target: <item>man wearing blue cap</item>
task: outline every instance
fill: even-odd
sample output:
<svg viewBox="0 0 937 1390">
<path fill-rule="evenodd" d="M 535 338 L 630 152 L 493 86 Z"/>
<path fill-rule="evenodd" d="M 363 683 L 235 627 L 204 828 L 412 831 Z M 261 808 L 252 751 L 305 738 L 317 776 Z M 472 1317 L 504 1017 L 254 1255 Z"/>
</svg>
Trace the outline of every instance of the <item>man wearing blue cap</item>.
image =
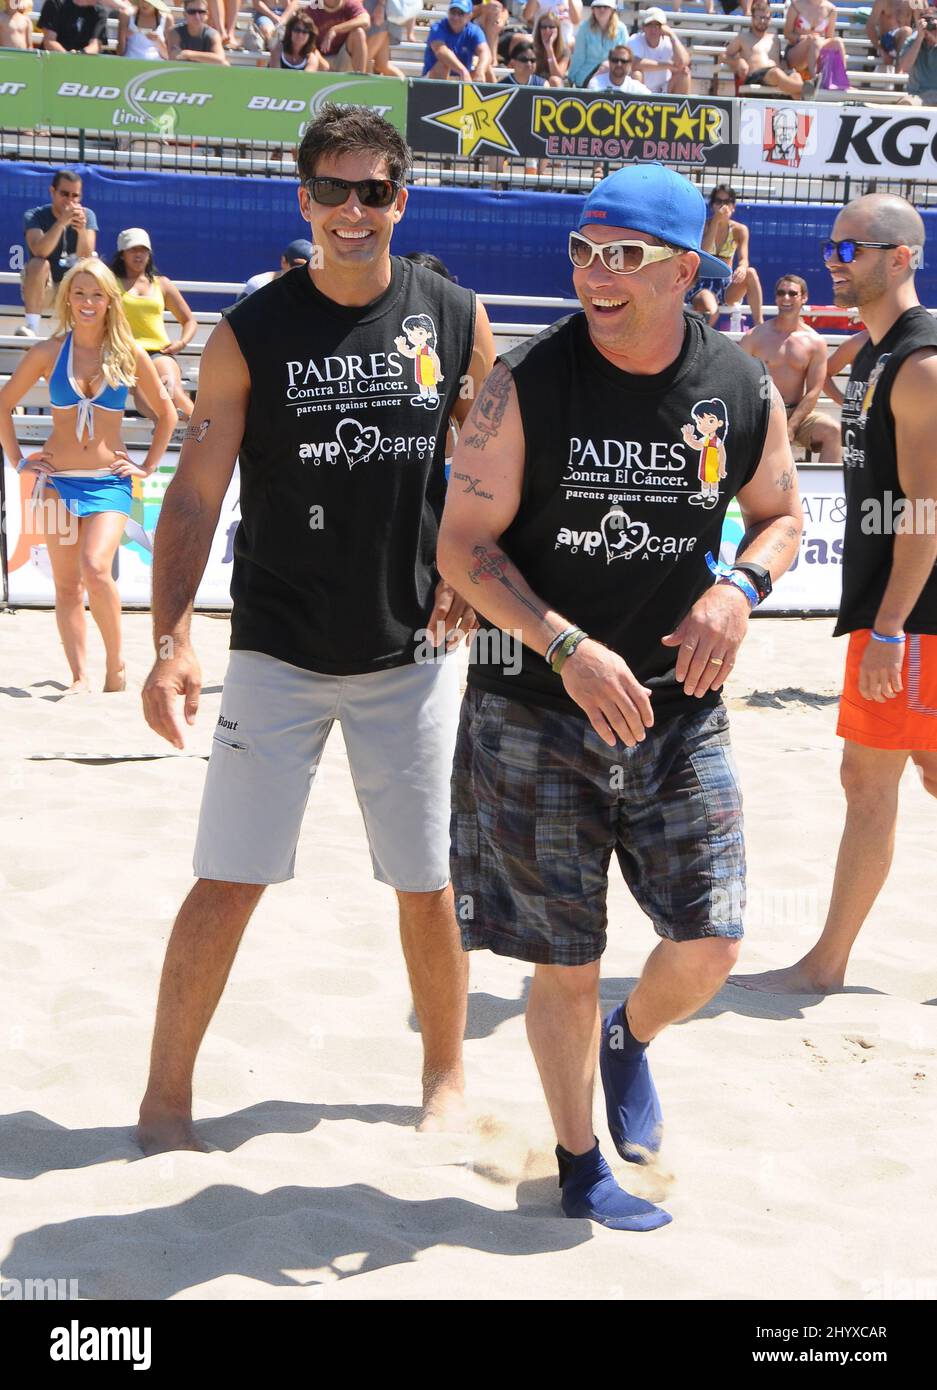
<svg viewBox="0 0 937 1390">
<path fill-rule="evenodd" d="M 279 271 L 265 271 L 251 277 L 247 280 L 238 296 L 237 302 L 286 273 L 292 268 L 308 264 L 314 256 L 313 244 L 307 239 L 300 238 L 291 242 L 281 254 Z"/>
<path fill-rule="evenodd" d="M 596 1057 L 600 1058 L 611 1138 L 623 1159 L 646 1163 L 660 1145 L 661 1113 L 645 1052 L 665 1025 L 691 1016 L 720 988 L 738 954 L 744 901 L 744 851 L 740 800 L 720 691 L 733 666 L 749 616 L 798 552 L 801 518 L 783 405 L 763 368 L 682 306 L 695 276 L 726 274 L 725 263 L 700 251 L 705 205 L 693 184 L 654 164 L 624 168 L 600 182 L 589 197 L 568 246 L 581 310 L 500 358 L 473 407 L 453 461 L 452 478 L 469 477 L 466 488 L 450 485 L 438 552 L 440 570 L 485 616 L 470 668 L 453 773 L 452 868 L 464 950 L 485 948 L 535 964 L 526 1025 L 557 1135 L 563 1211 L 619 1229 L 646 1230 L 667 1223 L 669 1214 L 621 1189 L 602 1156 L 591 1124 Z M 660 937 L 631 996 L 599 1026 L 599 961 L 605 945 L 607 872 L 613 850 L 632 893 Z M 737 496 L 748 528 L 736 567 L 717 565 L 723 517 Z"/>
<path fill-rule="evenodd" d="M 476 72 L 481 76 L 486 75 L 491 63 L 491 54 L 483 29 L 469 19 L 473 8 L 471 0 L 450 0 L 446 16 L 431 26 L 425 51 L 423 76 L 427 78 L 454 78 L 461 81 L 469 81 Z"/>
</svg>

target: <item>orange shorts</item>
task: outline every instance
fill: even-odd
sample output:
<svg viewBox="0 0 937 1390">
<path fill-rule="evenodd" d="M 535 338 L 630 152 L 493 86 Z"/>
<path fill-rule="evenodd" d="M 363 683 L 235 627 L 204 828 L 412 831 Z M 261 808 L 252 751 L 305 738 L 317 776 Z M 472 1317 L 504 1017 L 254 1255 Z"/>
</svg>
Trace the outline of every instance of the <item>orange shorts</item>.
<svg viewBox="0 0 937 1390">
<path fill-rule="evenodd" d="M 903 692 L 883 703 L 865 699 L 859 692 L 859 669 L 865 649 L 871 639 L 869 629 L 850 633 L 843 692 L 840 703 L 837 730 L 839 736 L 864 746 L 899 751 L 918 751 L 937 750 L 937 636 L 909 634 L 906 641 L 902 672 Z"/>
</svg>

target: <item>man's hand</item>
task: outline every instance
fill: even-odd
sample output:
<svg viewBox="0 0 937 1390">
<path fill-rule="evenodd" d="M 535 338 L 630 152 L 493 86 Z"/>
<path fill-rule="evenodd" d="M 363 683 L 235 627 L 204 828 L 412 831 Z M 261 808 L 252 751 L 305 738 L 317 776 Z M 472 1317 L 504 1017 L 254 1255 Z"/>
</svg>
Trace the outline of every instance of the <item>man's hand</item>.
<svg viewBox="0 0 937 1390">
<path fill-rule="evenodd" d="M 594 730 L 608 746 L 614 747 L 617 737 L 629 748 L 645 739 L 645 730 L 653 726 L 654 718 L 650 700 L 651 692 L 639 682 L 621 657 L 600 643 L 586 638 L 563 664 L 560 675 L 567 693 L 586 713 Z"/>
<path fill-rule="evenodd" d="M 750 607 L 747 597 L 733 584 L 715 584 L 698 600 L 674 632 L 661 639 L 664 645 L 679 647 L 675 674 L 687 695 L 700 697 L 710 690 L 720 690 L 734 666 L 738 650 L 746 634 Z"/>
<path fill-rule="evenodd" d="M 83 230 L 87 224 L 87 216 L 86 209 L 80 204 L 73 204 L 69 211 L 69 225 L 78 230 Z"/>
<path fill-rule="evenodd" d="M 184 748 L 183 728 L 176 710 L 176 696 L 184 696 L 184 715 L 186 724 L 193 725 L 196 717 L 201 689 L 201 674 L 199 662 L 192 648 L 186 646 L 168 660 L 157 659 L 146 680 L 142 694 L 145 720 L 150 727 L 180 751 Z"/>
<path fill-rule="evenodd" d="M 860 665 L 859 678 L 859 693 L 865 699 L 883 703 L 899 694 L 903 688 L 901 673 L 906 643 L 897 644 L 880 642 L 870 638 Z"/>
<path fill-rule="evenodd" d="M 434 606 L 427 623 L 427 630 L 433 646 L 437 647 L 445 640 L 446 650 L 450 651 L 459 645 L 463 638 L 468 642 L 479 623 L 473 608 L 446 581 L 440 580 L 436 587 Z"/>
</svg>

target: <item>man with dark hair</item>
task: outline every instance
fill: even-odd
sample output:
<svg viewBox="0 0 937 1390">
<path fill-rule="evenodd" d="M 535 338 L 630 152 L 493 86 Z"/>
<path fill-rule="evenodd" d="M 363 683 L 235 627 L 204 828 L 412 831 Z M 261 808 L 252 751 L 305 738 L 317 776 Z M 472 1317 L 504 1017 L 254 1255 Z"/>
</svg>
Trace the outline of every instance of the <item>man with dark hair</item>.
<svg viewBox="0 0 937 1390">
<path fill-rule="evenodd" d="M 750 237 L 748 227 L 734 219 L 737 197 L 736 191 L 726 184 L 720 184 L 712 191 L 709 201 L 709 210 L 702 242 L 703 249 L 719 258 L 729 267 L 729 276 L 724 280 L 702 277 L 692 289 L 689 299 L 692 308 L 707 317 L 713 327 L 719 321 L 720 305 L 730 308 L 746 299 L 750 305 L 754 325 L 762 324 L 763 294 L 758 274 L 749 261 Z"/>
<path fill-rule="evenodd" d="M 77 52 L 93 55 L 102 52 L 107 46 L 106 28 L 107 24 L 107 8 L 95 0 L 45 0 L 39 15 L 38 25 L 42 33 L 42 49 L 48 52 Z"/>
<path fill-rule="evenodd" d="M 839 213 L 823 252 L 838 307 L 857 307 L 870 335 L 854 359 L 842 409 L 842 443 L 847 514 L 843 557 L 843 589 L 835 635 L 850 634 L 837 732 L 844 739 L 841 775 L 847 806 L 828 913 L 820 938 L 795 965 L 760 975 L 738 977 L 736 982 L 767 992 L 821 994 L 842 990 L 852 946 L 888 877 L 895 841 L 900 782 L 910 758 L 930 795 L 937 796 L 937 472 L 933 442 L 937 436 L 937 324 L 918 299 L 913 277 L 923 258 L 924 223 L 914 206 L 894 194 L 872 194 L 855 199 Z"/>
<path fill-rule="evenodd" d="M 925 13 L 915 18 L 915 32 L 904 43 L 900 50 L 897 71 L 908 74 L 907 95 L 912 102 L 930 107 L 937 103 L 937 9 L 928 8 Z"/>
<path fill-rule="evenodd" d="M 242 520 L 234 541 L 232 649 L 205 787 L 195 857 L 197 879 L 172 930 L 161 983 L 149 1084 L 141 1107 L 139 1139 L 146 1152 L 202 1146 L 191 1125 L 191 1086 L 195 1057 L 249 919 L 267 884 L 290 879 L 306 800 L 329 730 L 340 721 L 377 879 L 397 892 L 401 936 L 423 1043 L 423 1127 L 451 1125 L 460 1119 L 467 980 L 449 883 L 449 778 L 458 711 L 458 671 L 445 652 L 475 623 L 470 607 L 437 577 L 434 552 L 445 492 L 444 455 L 450 417 L 460 420 L 495 357 L 487 316 L 470 291 L 389 252 L 392 232 L 405 213 L 410 152 L 395 128 L 369 108 L 328 106 L 310 124 L 298 149 L 299 206 L 320 256 L 276 279 L 227 312 L 205 347 L 199 393 L 177 473 L 166 493 L 154 550 L 153 606 L 157 659 L 143 692 L 147 722 L 178 748 L 183 746 L 175 699 L 184 695 L 187 723 L 196 717 L 201 674 L 188 637 L 191 608 L 235 462 L 239 460 Z M 408 353 L 396 350 L 406 323 Z"/>
<path fill-rule="evenodd" d="M 31 209 L 24 214 L 24 235 L 30 258 L 21 274 L 22 295 L 25 309 L 25 324 L 16 330 L 16 336 L 35 337 L 39 334 L 42 310 L 51 306 L 59 284 L 70 266 L 78 260 L 95 254 L 97 226 L 95 213 L 82 205 L 82 178 L 77 172 L 62 168 L 54 174 L 50 187 L 51 203 Z"/>
<path fill-rule="evenodd" d="M 547 86 L 546 80 L 535 73 L 536 58 L 531 40 L 526 45 L 522 43 L 512 49 L 507 64 L 510 70 L 509 75 L 501 80 L 505 83 L 516 85 Z"/>
<path fill-rule="evenodd" d="M 239 301 L 293 268 L 307 265 L 315 253 L 311 242 L 305 238 L 292 241 L 281 254 L 279 270 L 261 272 L 246 281 L 238 297 Z"/>
<path fill-rule="evenodd" d="M 439 549 L 439 567 L 452 584 L 473 594 L 486 623 L 473 650 L 453 772 L 452 866 L 466 950 L 487 949 L 534 965 L 526 1025 L 556 1132 L 563 1211 L 618 1229 L 650 1230 L 670 1217 L 620 1189 L 600 1153 L 592 1126 L 594 1073 L 599 1054 L 610 1133 L 621 1157 L 644 1162 L 660 1145 L 661 1111 L 646 1057 L 648 1043 L 669 1024 L 691 1016 L 720 988 L 739 952 L 744 901 L 744 855 L 740 799 L 720 692 L 747 630 L 748 615 L 798 552 L 800 513 L 782 403 L 754 363 L 682 306 L 698 269 L 717 276 L 721 264 L 700 249 L 705 207 L 697 188 L 673 171 L 648 163 L 619 170 L 591 191 L 569 245 L 574 287 L 584 309 L 507 353 L 492 372 L 459 439 L 452 476 L 471 468 L 473 487 L 449 490 Z M 629 998 L 598 1027 L 600 959 L 605 946 L 607 872 L 613 851 L 634 896 L 661 938 Z M 723 518 L 736 495 L 748 529 L 733 570 L 716 565 Z M 505 658 L 513 637 L 523 642 L 522 668 L 509 676 Z"/>
<path fill-rule="evenodd" d="M 763 85 L 775 88 L 783 94 L 795 98 L 802 93 L 804 79 L 797 73 L 793 73 L 783 67 L 779 35 L 771 30 L 771 11 L 770 0 L 754 0 L 749 17 L 749 30 L 738 30 L 721 54 L 720 61 L 730 68 L 735 78 L 736 92 L 743 85 Z"/>
<path fill-rule="evenodd" d="M 817 408 L 826 381 L 828 357 L 826 341 L 800 317 L 809 297 L 806 281 L 800 276 L 789 274 L 779 278 L 775 291 L 778 314 L 746 334 L 740 344 L 743 350 L 764 362 L 785 403 L 790 441 L 808 450 L 819 450 L 820 462 L 840 466 L 842 459 L 839 422 L 833 415 Z"/>
<path fill-rule="evenodd" d="M 630 48 L 625 43 L 618 43 L 608 53 L 608 71 L 599 73 L 588 82 L 589 90 L 613 90 L 628 94 L 650 94 L 650 89 L 642 82 L 632 76 L 633 59 Z"/>
</svg>

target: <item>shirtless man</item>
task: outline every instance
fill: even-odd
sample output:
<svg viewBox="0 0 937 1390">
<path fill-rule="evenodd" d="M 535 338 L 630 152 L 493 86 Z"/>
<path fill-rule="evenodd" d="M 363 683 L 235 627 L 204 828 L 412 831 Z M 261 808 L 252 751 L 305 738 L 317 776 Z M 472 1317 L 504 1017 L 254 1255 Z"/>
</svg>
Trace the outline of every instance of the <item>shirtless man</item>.
<svg viewBox="0 0 937 1390">
<path fill-rule="evenodd" d="M 737 89 L 746 84 L 770 86 L 791 97 L 800 96 L 804 82 L 799 74 L 786 71 L 781 65 L 780 37 L 770 29 L 771 13 L 769 0 L 754 0 L 750 15 L 750 28 L 746 31 L 739 31 L 723 51 L 720 61 L 729 67 L 735 76 Z"/>
<path fill-rule="evenodd" d="M 876 52 L 879 66 L 886 69 L 893 68 L 904 44 L 914 33 L 916 19 L 926 7 L 923 0 L 875 0 L 866 25 L 867 35 Z"/>
<path fill-rule="evenodd" d="M 33 48 L 33 33 L 32 24 L 28 11 L 28 0 L 7 0 L 6 10 L 0 14 L 0 47 L 27 50 Z"/>
<path fill-rule="evenodd" d="M 729 308 L 747 298 L 754 326 L 762 323 L 763 292 L 757 272 L 749 263 L 749 232 L 747 227 L 734 219 L 737 195 L 727 184 L 720 184 L 710 194 L 708 215 L 701 243 L 703 250 L 720 258 L 730 266 L 731 274 L 726 281 L 701 277 L 687 295 L 687 301 L 695 311 L 708 318 L 710 325 L 715 326 L 718 321 L 721 304 Z"/>
<path fill-rule="evenodd" d="M 790 442 L 810 450 L 819 449 L 821 463 L 841 465 L 842 457 L 839 423 L 832 415 L 817 410 L 816 406 L 826 381 L 827 365 L 827 349 L 824 339 L 800 318 L 808 296 L 807 283 L 798 275 L 784 275 L 777 282 L 775 292 L 778 315 L 752 330 L 739 342 L 742 349 L 752 356 L 763 360 L 784 401 L 788 417 L 788 434 Z"/>
</svg>

